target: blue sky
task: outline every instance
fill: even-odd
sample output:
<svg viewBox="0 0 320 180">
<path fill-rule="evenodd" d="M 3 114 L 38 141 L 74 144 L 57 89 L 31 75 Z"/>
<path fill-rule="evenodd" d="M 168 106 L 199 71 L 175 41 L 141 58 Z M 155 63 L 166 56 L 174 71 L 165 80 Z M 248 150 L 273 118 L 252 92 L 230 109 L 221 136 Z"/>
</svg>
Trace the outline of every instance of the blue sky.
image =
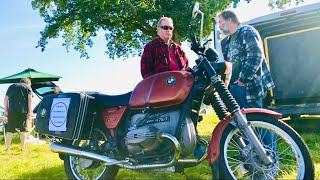
<svg viewBox="0 0 320 180">
<path fill-rule="evenodd" d="M 120 94 L 128 92 L 132 90 L 138 82 L 142 80 L 140 73 L 140 57 L 136 57 L 125 61 L 120 60 L 116 61 L 110 60 L 104 52 L 105 48 L 105 43 L 103 33 L 99 34 L 95 41 L 94 46 L 88 50 L 91 59 L 80 59 L 80 54 L 73 50 L 68 53 L 62 45 L 62 39 L 58 39 L 50 40 L 45 51 L 41 52 L 40 48 L 35 48 L 40 37 L 40 32 L 45 26 L 43 20 L 39 15 L 38 11 L 32 9 L 31 5 L 31 1 L 21 0 L 11 0 L 1 2 L 0 11 L 0 64 L 0 78 L 8 76 L 24 70 L 27 68 L 32 68 L 38 71 L 63 76 L 57 83 L 65 91 L 96 91 L 107 94 Z M 244 21 L 266 14 L 271 12 L 266 4 L 267 0 L 253 0 L 251 4 L 241 3 L 236 10 Z M 7 89 L 10 84 L 0 84 L 0 105 L 3 106 L 3 100 Z M 190 61 L 193 61 L 195 56 L 189 51 L 186 45 L 182 47 L 186 50 Z M 319 0 L 306 0 L 305 4 L 315 2 L 319 2 Z M 35 103 L 39 100 L 34 99 Z"/>
<path fill-rule="evenodd" d="M 44 28 L 44 24 L 37 11 L 33 10 L 30 1 L 14 0 L 4 1 L 0 7 L 0 22 L 1 26 L 0 31 L 0 47 L 1 51 L 0 56 L 1 61 L 0 68 L 0 78 L 5 77 L 24 70 L 27 68 L 33 68 L 39 71 L 62 76 L 61 80 L 56 83 L 64 90 L 69 91 L 88 90 L 93 91 L 93 90 L 109 94 L 121 94 L 129 91 L 142 79 L 140 74 L 139 57 L 124 61 L 115 61 L 108 59 L 104 52 L 105 46 L 104 37 L 102 33 L 96 40 L 93 48 L 89 49 L 90 59 L 80 58 L 80 54 L 72 49 L 68 54 L 62 44 L 62 39 L 50 40 L 46 49 L 43 53 L 39 48 L 35 48 L 40 36 L 40 31 Z M 0 84 L 0 105 L 3 105 L 4 96 L 9 84 Z"/>
</svg>

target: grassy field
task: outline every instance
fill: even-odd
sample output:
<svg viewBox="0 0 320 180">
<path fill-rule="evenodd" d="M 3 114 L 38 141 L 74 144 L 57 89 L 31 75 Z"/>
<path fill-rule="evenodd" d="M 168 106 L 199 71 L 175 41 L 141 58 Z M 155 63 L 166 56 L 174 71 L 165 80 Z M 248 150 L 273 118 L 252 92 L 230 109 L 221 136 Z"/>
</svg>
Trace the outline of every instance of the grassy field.
<svg viewBox="0 0 320 180">
<path fill-rule="evenodd" d="M 12 145 L 12 150 L 9 152 L 5 152 L 5 147 L 3 139 L 3 135 L 0 135 L 0 179 L 67 179 L 64 172 L 63 161 L 59 159 L 58 154 L 50 152 L 49 144 L 37 145 L 27 144 L 27 151 L 21 152 L 20 149 L 18 136 L 15 136 Z M 120 170 L 116 178 L 117 179 L 188 179 L 185 175 L 176 173 L 166 174 L 146 174 L 128 170 Z M 320 179 L 320 136 L 316 133 L 309 132 L 307 133 L 302 133 L 302 136 L 310 148 L 316 169 L 316 179 Z M 205 162 L 195 167 L 186 169 L 185 172 L 190 179 L 211 179 L 211 171 L 206 160 Z M 204 115 L 204 120 L 199 125 L 199 134 L 207 138 L 208 139 L 217 121 L 214 115 Z"/>
</svg>

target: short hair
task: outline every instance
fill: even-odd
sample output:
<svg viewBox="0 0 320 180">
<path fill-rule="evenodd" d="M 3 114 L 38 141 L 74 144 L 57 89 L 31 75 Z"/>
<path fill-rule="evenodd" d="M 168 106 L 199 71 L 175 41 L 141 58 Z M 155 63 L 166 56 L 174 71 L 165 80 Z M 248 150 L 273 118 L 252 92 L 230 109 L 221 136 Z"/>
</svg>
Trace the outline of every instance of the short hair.
<svg viewBox="0 0 320 180">
<path fill-rule="evenodd" d="M 52 89 L 57 88 L 60 90 L 61 90 L 60 86 L 56 85 L 55 84 L 52 88 Z"/>
<path fill-rule="evenodd" d="M 57 85 L 54 85 L 52 88 L 54 91 L 56 87 L 56 91 L 57 90 L 59 91 L 56 93 L 61 93 L 62 92 L 61 88 Z"/>
<path fill-rule="evenodd" d="M 218 17 L 221 17 L 225 20 L 231 19 L 232 22 L 237 24 L 241 24 L 240 23 L 239 19 L 236 14 L 233 10 L 226 10 L 224 11 L 219 14 L 218 13 Z"/>
<path fill-rule="evenodd" d="M 31 79 L 29 78 L 21 78 L 20 83 L 25 83 L 23 84 L 31 85 Z"/>
<path fill-rule="evenodd" d="M 168 17 L 161 17 L 159 21 L 158 20 L 157 28 L 160 28 L 162 24 L 163 19 L 164 20 L 171 21 L 173 25 L 173 21 L 172 18 Z"/>
</svg>

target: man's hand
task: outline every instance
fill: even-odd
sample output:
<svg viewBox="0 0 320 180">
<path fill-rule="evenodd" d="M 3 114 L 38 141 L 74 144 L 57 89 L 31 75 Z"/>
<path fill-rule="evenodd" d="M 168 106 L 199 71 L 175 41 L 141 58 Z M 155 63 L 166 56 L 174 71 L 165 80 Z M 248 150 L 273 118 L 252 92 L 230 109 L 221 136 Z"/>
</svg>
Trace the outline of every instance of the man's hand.
<svg viewBox="0 0 320 180">
<path fill-rule="evenodd" d="M 3 116 L 8 117 L 8 112 L 6 110 L 3 115 Z"/>
<path fill-rule="evenodd" d="M 32 112 L 28 112 L 27 114 L 27 118 L 29 118 L 33 115 Z"/>
<path fill-rule="evenodd" d="M 246 86 L 246 83 L 244 83 L 238 80 L 237 81 L 236 79 L 235 84 L 238 84 L 240 86 Z"/>
</svg>

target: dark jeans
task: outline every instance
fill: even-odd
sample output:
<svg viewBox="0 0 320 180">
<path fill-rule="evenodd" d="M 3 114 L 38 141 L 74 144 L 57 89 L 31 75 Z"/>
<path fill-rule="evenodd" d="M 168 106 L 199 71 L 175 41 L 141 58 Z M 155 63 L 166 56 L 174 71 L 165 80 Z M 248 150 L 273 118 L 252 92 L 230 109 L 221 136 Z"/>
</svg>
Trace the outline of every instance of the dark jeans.
<svg viewBox="0 0 320 180">
<path fill-rule="evenodd" d="M 232 84 L 234 85 L 229 85 L 229 90 L 232 95 L 238 103 L 241 108 L 262 108 L 263 106 L 263 102 L 262 98 L 259 99 L 253 102 L 251 102 L 249 103 L 246 98 L 246 87 L 244 86 L 240 86 L 236 84 Z M 261 135 L 262 140 L 265 145 L 275 150 L 276 148 L 275 135 L 273 132 L 263 129 L 258 128 L 257 130 Z"/>
<path fill-rule="evenodd" d="M 263 103 L 262 98 L 260 98 L 253 102 L 248 102 L 246 98 L 246 87 L 244 86 L 240 86 L 236 84 L 232 85 L 229 85 L 229 90 L 230 92 L 237 102 L 239 104 L 240 108 L 261 108 L 263 107 Z"/>
</svg>

